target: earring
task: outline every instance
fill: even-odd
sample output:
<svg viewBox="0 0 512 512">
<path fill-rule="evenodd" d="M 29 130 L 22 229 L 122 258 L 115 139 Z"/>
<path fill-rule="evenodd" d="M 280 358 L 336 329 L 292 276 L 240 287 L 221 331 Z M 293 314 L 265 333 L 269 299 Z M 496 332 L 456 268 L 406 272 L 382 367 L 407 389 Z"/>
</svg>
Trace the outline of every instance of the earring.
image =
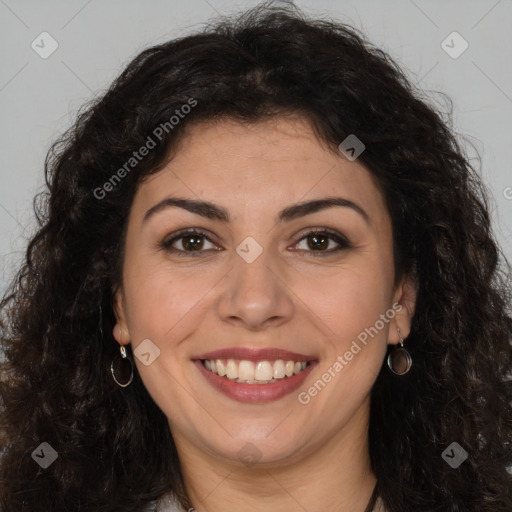
<svg viewBox="0 0 512 512">
<path fill-rule="evenodd" d="M 121 387 L 126 387 L 132 382 L 134 373 L 132 361 L 127 357 L 125 347 L 121 345 L 120 350 L 120 356 L 118 355 L 114 358 L 111 364 L 111 371 L 114 381 Z M 116 376 L 116 372 L 122 377 L 120 382 Z M 129 378 L 128 376 L 129 371 Z"/>
<path fill-rule="evenodd" d="M 397 328 L 398 333 L 400 338 L 400 347 L 396 347 L 390 352 L 388 356 L 387 361 L 388 366 L 393 373 L 397 375 L 403 375 L 409 372 L 412 365 L 412 359 L 408 351 L 404 348 L 403 339 L 400 332 L 400 328 Z"/>
</svg>

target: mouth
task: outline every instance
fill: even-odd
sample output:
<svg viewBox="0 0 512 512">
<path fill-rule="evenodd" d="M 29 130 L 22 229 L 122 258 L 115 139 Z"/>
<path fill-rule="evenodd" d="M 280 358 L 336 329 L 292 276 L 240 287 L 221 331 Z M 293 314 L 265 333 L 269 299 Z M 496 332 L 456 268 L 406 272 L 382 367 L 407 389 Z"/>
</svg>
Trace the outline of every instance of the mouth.
<svg viewBox="0 0 512 512">
<path fill-rule="evenodd" d="M 313 357 L 277 349 L 261 349 L 255 350 L 238 347 L 231 349 L 224 349 L 199 356 L 193 360 L 200 372 L 214 388 L 230 398 L 240 402 L 261 403 L 277 400 L 294 391 L 300 386 L 319 361 Z"/>
<path fill-rule="evenodd" d="M 212 373 L 238 383 L 253 384 L 270 384 L 282 379 L 290 378 L 303 372 L 311 363 L 308 361 L 281 360 L 271 361 L 266 360 L 254 362 L 249 360 L 221 359 L 206 359 L 201 361 L 204 367 Z"/>
</svg>

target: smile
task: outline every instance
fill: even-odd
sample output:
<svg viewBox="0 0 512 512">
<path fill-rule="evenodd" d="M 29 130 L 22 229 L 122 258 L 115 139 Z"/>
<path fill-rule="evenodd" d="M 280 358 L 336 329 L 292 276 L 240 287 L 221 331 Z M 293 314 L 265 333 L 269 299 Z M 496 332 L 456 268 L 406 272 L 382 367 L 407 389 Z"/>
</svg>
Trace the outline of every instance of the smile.
<svg viewBox="0 0 512 512">
<path fill-rule="evenodd" d="M 310 362 L 289 360 L 287 361 L 281 359 L 273 361 L 259 361 L 255 362 L 247 360 L 223 359 L 207 359 L 202 361 L 203 366 L 212 373 L 238 383 L 255 384 L 268 384 L 277 382 L 279 380 L 288 378 L 298 374 L 305 370 Z"/>
<path fill-rule="evenodd" d="M 200 354 L 193 358 L 193 362 L 208 384 L 215 390 L 235 401 L 250 403 L 264 403 L 278 400 L 292 393 L 299 388 L 307 377 L 318 363 L 317 356 L 297 353 L 275 348 L 251 348 L 239 346 L 221 349 L 211 352 Z"/>
</svg>

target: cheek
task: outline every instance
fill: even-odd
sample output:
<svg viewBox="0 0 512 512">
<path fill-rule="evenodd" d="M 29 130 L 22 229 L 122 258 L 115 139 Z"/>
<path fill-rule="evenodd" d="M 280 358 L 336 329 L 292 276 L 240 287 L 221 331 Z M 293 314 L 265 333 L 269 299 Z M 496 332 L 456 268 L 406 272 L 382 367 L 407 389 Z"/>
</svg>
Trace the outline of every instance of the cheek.
<svg viewBox="0 0 512 512">
<path fill-rule="evenodd" d="M 149 338 L 162 343 L 165 339 L 169 338 L 168 333 L 176 326 L 179 330 L 179 325 L 201 297 L 203 279 L 192 278 L 196 286 L 191 286 L 187 279 L 169 271 L 169 267 L 160 263 L 151 262 L 150 258 L 145 260 L 141 259 L 136 261 L 128 262 L 126 267 L 133 270 L 127 272 L 126 285 L 127 306 L 129 327 L 135 343 L 140 339 Z"/>
<path fill-rule="evenodd" d="M 314 311 L 322 321 L 322 331 L 326 333 L 323 363 L 318 373 L 321 381 L 314 389 L 306 390 L 319 398 L 316 406 L 321 410 L 343 403 L 335 416 L 337 420 L 357 408 L 370 390 L 381 368 L 387 345 L 389 323 L 381 320 L 390 307 L 389 300 L 389 277 L 376 262 L 372 264 L 346 267 L 330 279 L 328 287 L 319 287 L 312 302 L 315 306 Z M 324 384 L 330 390 L 323 394 Z"/>
<path fill-rule="evenodd" d="M 170 272 L 168 267 L 158 263 L 151 265 L 136 265 L 137 271 L 130 274 L 130 280 L 126 287 L 128 300 L 127 307 L 129 314 L 129 325 L 132 347 L 136 351 L 142 341 L 148 339 L 158 348 L 158 357 L 149 365 L 145 365 L 138 357 L 134 358 L 137 369 L 147 390 L 154 400 L 168 416 L 176 405 L 183 400 L 180 393 L 187 376 L 184 351 L 180 345 L 180 340 L 187 340 L 194 330 L 196 325 L 194 319 L 203 306 L 199 301 L 206 291 L 201 286 L 191 287 L 189 281 Z"/>
<path fill-rule="evenodd" d="M 329 410 L 333 408 L 338 412 L 332 417 L 333 429 L 337 421 L 345 421 L 346 416 L 358 408 L 369 392 L 380 370 L 386 351 L 390 316 L 386 321 L 380 320 L 389 310 L 387 279 L 379 272 L 353 270 L 331 280 L 329 292 L 318 293 L 314 311 L 322 321 L 323 326 L 322 330 L 327 334 L 324 340 L 326 348 L 317 379 L 312 387 L 304 391 L 311 396 L 315 396 L 316 406 L 319 410 Z M 323 393 L 325 387 L 328 391 Z"/>
<path fill-rule="evenodd" d="M 360 267 L 350 266 L 352 267 L 340 268 L 338 272 L 332 273 L 328 280 L 310 281 L 302 285 L 302 296 L 307 296 L 310 308 L 323 322 L 325 329 L 322 330 L 342 344 L 348 339 L 358 335 L 362 330 L 373 325 L 386 310 L 389 306 L 389 297 L 390 291 L 389 280 L 379 268 L 374 266 Z"/>
</svg>

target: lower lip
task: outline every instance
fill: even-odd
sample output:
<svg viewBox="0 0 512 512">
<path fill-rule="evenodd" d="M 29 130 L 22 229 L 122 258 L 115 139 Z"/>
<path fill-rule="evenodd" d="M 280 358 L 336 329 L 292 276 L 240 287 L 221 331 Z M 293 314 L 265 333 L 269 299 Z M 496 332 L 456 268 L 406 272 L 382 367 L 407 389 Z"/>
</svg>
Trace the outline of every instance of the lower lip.
<svg viewBox="0 0 512 512">
<path fill-rule="evenodd" d="M 262 384 L 253 384 L 239 383 L 213 373 L 205 368 L 201 360 L 195 360 L 194 362 L 202 374 L 212 386 L 230 398 L 239 402 L 258 403 L 263 403 L 277 400 L 295 391 L 303 382 L 317 363 L 315 362 L 310 362 L 307 368 L 298 374 L 280 379 L 276 383 Z"/>
</svg>

